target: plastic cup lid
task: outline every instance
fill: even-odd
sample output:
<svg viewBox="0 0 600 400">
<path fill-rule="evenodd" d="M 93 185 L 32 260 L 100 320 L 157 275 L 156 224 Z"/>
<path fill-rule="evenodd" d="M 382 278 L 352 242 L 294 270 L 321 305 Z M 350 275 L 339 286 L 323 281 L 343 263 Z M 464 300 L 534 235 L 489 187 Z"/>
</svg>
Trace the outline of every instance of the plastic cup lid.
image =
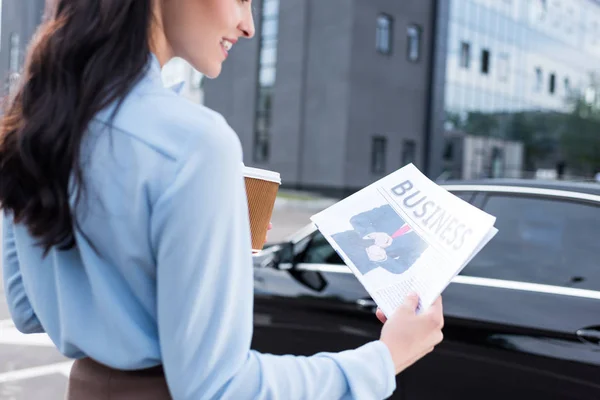
<svg viewBox="0 0 600 400">
<path fill-rule="evenodd" d="M 243 172 L 245 177 L 259 179 L 274 182 L 281 184 L 281 178 L 279 173 L 277 172 L 261 169 L 250 167 L 243 166 Z"/>
</svg>

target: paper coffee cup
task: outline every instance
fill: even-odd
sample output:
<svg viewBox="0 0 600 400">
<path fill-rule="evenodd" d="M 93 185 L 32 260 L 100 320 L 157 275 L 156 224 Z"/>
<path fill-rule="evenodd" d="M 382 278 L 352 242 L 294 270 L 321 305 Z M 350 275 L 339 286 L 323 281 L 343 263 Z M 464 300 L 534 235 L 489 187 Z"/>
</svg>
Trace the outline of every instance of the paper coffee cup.
<svg viewBox="0 0 600 400">
<path fill-rule="evenodd" d="M 263 249 L 276 198 L 281 182 L 280 174 L 276 172 L 243 166 L 243 170 L 245 181 L 248 204 L 251 234 L 252 244 L 252 251 L 257 252 Z"/>
</svg>

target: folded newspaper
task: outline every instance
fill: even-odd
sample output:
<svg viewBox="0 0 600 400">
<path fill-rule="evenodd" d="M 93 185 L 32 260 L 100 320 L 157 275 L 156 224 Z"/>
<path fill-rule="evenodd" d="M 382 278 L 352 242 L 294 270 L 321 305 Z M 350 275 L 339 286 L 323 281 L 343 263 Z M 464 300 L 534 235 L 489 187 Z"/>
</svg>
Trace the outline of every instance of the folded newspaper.
<svg viewBox="0 0 600 400">
<path fill-rule="evenodd" d="M 312 221 L 353 272 L 386 316 L 390 316 L 411 292 L 418 293 L 420 300 L 418 312 L 428 308 L 439 296 L 451 281 L 465 266 L 497 233 L 494 223 L 496 218 L 464 201 L 431 181 L 410 163 L 404 167 L 311 217 Z"/>
</svg>

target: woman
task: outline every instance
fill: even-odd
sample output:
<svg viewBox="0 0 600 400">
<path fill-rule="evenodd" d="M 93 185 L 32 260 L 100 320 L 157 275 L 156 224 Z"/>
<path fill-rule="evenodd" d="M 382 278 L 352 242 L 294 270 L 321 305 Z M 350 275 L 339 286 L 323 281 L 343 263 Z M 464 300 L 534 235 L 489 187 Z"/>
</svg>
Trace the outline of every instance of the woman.
<svg viewBox="0 0 600 400">
<path fill-rule="evenodd" d="M 0 202 L 4 211 L 4 281 L 11 314 L 18 329 L 25 333 L 46 332 L 62 353 L 77 360 L 71 372 L 68 399 L 290 399 L 385 398 L 395 390 L 395 375 L 430 351 L 441 339 L 442 314 L 440 301 L 426 313 L 415 315 L 416 299 L 412 298 L 383 325 L 381 339 L 349 352 L 301 357 L 263 355 L 251 350 L 253 289 L 250 235 L 241 166 L 242 154 L 239 139 L 219 114 L 189 102 L 162 86 L 159 69 L 171 58 L 179 55 L 208 77 L 218 77 L 229 50 L 239 38 L 250 38 L 255 34 L 249 0 L 57 0 L 51 17 L 40 29 L 29 52 L 21 86 L 5 113 L 0 144 Z"/>
</svg>

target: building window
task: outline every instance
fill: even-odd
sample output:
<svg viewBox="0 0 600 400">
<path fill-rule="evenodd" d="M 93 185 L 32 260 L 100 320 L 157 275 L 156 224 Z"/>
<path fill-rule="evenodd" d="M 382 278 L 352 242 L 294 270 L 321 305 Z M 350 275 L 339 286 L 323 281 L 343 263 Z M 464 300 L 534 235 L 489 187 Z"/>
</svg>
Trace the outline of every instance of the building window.
<svg viewBox="0 0 600 400">
<path fill-rule="evenodd" d="M 467 69 L 470 67 L 470 44 L 467 42 L 461 42 L 460 53 L 460 67 Z"/>
<path fill-rule="evenodd" d="M 547 16 L 548 12 L 548 0 L 535 0 L 534 2 L 534 6 L 535 14 L 540 22 L 545 20 Z"/>
<path fill-rule="evenodd" d="M 384 14 L 380 14 L 377 19 L 376 44 L 377 51 L 383 54 L 390 54 L 392 50 L 392 39 L 393 19 L 391 16 Z"/>
<path fill-rule="evenodd" d="M 508 80 L 510 71 L 509 56 L 507 53 L 501 53 L 498 57 L 498 79 L 503 82 L 509 81 Z"/>
<path fill-rule="evenodd" d="M 1 36 L 2 30 L 2 16 L 3 2 L 4 1 L 0 0 L 0 44 L 2 43 Z M 0 45 L 0 50 L 1 50 L 1 46 Z"/>
<path fill-rule="evenodd" d="M 402 153 L 402 165 L 405 165 L 416 162 L 416 145 L 415 141 L 411 140 L 406 140 L 403 142 Z"/>
<path fill-rule="evenodd" d="M 588 33 L 590 38 L 591 38 L 591 43 L 594 47 L 598 42 L 598 37 L 600 34 L 599 23 L 598 21 L 594 21 L 593 23 L 592 21 L 590 32 Z"/>
<path fill-rule="evenodd" d="M 273 88 L 276 81 L 276 72 L 279 16 L 279 0 L 263 0 L 262 7 L 260 39 L 257 100 L 255 116 L 254 139 L 254 145 L 253 158 L 254 162 L 267 162 L 270 155 L 270 145 L 271 129 Z"/>
<path fill-rule="evenodd" d="M 274 86 L 275 82 L 276 74 L 276 69 L 275 65 L 262 65 L 259 74 L 259 84 L 264 87 L 269 87 Z"/>
<path fill-rule="evenodd" d="M 416 25 L 409 25 L 407 29 L 407 59 L 412 62 L 416 62 L 420 59 L 421 36 L 422 30 L 420 26 Z"/>
<path fill-rule="evenodd" d="M 535 85 L 534 89 L 536 92 L 540 92 L 542 90 L 543 84 L 543 75 L 541 67 L 536 67 L 535 70 Z"/>
<path fill-rule="evenodd" d="M 490 51 L 486 49 L 483 49 L 481 53 L 481 73 L 486 75 L 489 73 L 490 65 Z"/>
<path fill-rule="evenodd" d="M 18 72 L 20 68 L 20 38 L 18 34 L 12 33 L 10 36 L 10 40 L 9 63 L 9 67 L 11 72 Z"/>
<path fill-rule="evenodd" d="M 371 168 L 371 172 L 375 174 L 384 174 L 386 169 L 385 163 L 386 161 L 385 157 L 386 153 L 387 138 L 379 136 L 375 136 L 372 140 Z"/>
<path fill-rule="evenodd" d="M 564 80 L 564 84 L 563 82 L 564 87 L 564 91 L 566 95 L 569 95 L 571 91 L 570 81 L 568 77 L 565 77 Z"/>
<path fill-rule="evenodd" d="M 554 94 L 555 92 L 556 81 L 556 77 L 554 73 L 551 73 L 549 79 L 549 92 L 550 94 Z"/>
<path fill-rule="evenodd" d="M 584 98 L 587 104 L 592 105 L 597 101 L 597 96 L 596 91 L 593 87 L 589 86 L 585 91 L 584 94 Z"/>
</svg>

